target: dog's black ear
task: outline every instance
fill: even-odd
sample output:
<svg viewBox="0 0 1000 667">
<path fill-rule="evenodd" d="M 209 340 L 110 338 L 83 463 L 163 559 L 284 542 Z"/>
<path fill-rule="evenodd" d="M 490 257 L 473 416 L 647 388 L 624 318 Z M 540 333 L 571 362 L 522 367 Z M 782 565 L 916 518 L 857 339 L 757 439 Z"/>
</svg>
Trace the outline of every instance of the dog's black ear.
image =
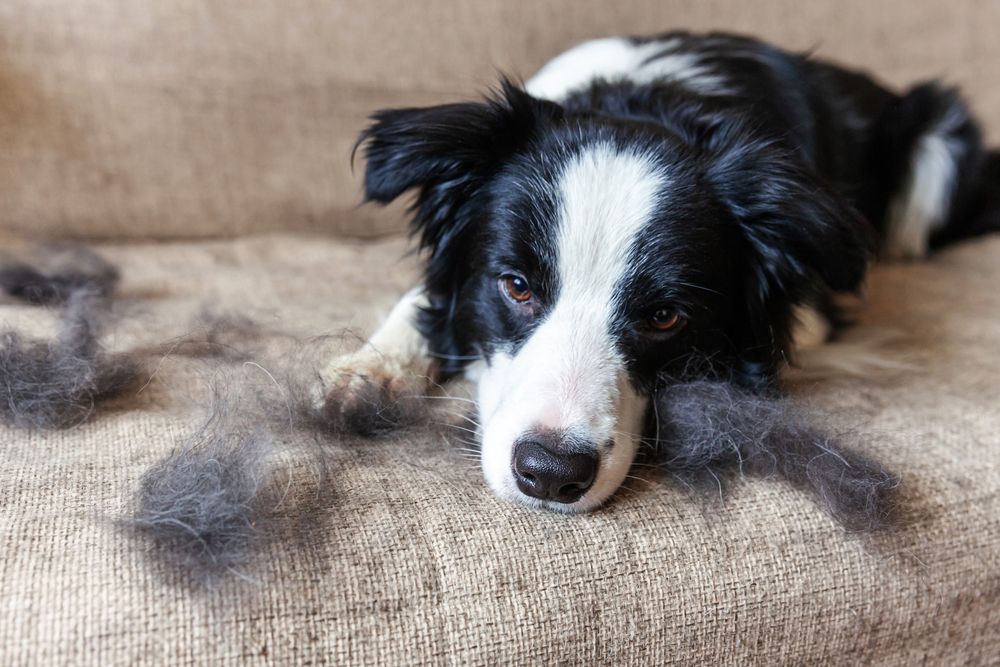
<svg viewBox="0 0 1000 667">
<path fill-rule="evenodd" d="M 366 159 L 365 199 L 386 204 L 410 189 L 416 190 L 412 225 L 422 247 L 430 252 L 423 276 L 429 303 L 417 321 L 434 354 L 442 360 L 439 371 L 443 377 L 459 372 L 462 360 L 474 352 L 465 347 L 454 321 L 458 297 L 472 270 L 466 232 L 485 216 L 491 176 L 538 132 L 540 124 L 559 119 L 564 111 L 554 103 L 534 98 L 505 79 L 497 92 L 482 102 L 462 103 L 423 108 L 383 110 L 374 114 L 371 125 L 360 135 L 357 146 L 363 146 Z"/>
<path fill-rule="evenodd" d="M 744 297 L 746 311 L 740 324 L 745 340 L 738 341 L 751 385 L 766 381 L 780 359 L 786 356 L 791 329 L 792 307 L 828 291 L 854 291 L 859 288 L 875 249 L 873 230 L 860 214 L 796 156 L 774 140 L 752 138 L 738 131 L 721 131 L 712 138 L 712 155 L 708 163 L 708 178 L 718 198 L 735 218 L 745 250 Z"/>
<path fill-rule="evenodd" d="M 372 116 L 372 123 L 359 137 L 358 146 L 363 145 L 366 159 L 365 188 L 366 200 L 387 203 L 411 189 L 418 189 L 414 212 L 415 231 L 419 232 L 424 246 L 437 250 L 469 222 L 462 210 L 478 192 L 486 180 L 507 158 L 530 138 L 540 122 L 562 114 L 559 105 L 534 98 L 508 80 L 503 80 L 499 90 L 483 102 L 457 103 L 431 107 L 381 110 Z"/>
</svg>

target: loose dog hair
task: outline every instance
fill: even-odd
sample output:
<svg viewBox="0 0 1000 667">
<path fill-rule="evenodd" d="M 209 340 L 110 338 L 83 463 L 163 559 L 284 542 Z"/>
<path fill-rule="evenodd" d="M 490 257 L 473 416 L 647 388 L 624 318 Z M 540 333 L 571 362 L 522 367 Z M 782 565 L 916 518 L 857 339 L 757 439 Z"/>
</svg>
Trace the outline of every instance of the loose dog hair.
<svg viewBox="0 0 1000 667">
<path fill-rule="evenodd" d="M 900 478 L 871 458 L 845 446 L 833 427 L 822 422 L 822 416 L 787 398 L 760 395 L 727 382 L 704 380 L 665 383 L 655 396 L 657 423 L 656 460 L 686 485 L 721 490 L 725 480 L 735 474 L 784 480 L 812 494 L 829 514 L 851 532 L 874 532 L 895 526 L 902 517 L 899 495 Z"/>
<path fill-rule="evenodd" d="M 120 395 L 126 388 L 136 385 L 143 365 L 137 356 L 107 352 L 99 341 L 107 326 L 110 315 L 108 301 L 119 279 L 118 270 L 98 255 L 81 247 L 43 253 L 48 269 L 23 262 L 14 262 L 0 266 L 0 286 L 7 294 L 35 305 L 50 305 L 56 309 L 58 330 L 53 339 L 27 339 L 11 327 L 4 328 L 0 333 L 0 418 L 12 426 L 29 429 L 69 428 L 86 420 L 100 403 Z"/>
</svg>

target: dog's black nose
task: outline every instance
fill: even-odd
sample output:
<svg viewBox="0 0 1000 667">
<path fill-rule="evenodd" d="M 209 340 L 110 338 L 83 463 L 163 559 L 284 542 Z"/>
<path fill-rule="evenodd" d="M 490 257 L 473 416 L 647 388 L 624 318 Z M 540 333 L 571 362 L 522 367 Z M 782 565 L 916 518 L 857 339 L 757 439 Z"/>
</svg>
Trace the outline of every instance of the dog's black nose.
<svg viewBox="0 0 1000 667">
<path fill-rule="evenodd" d="M 518 488 L 525 494 L 536 498 L 563 503 L 571 503 L 577 501 L 591 486 L 596 475 L 598 464 L 597 453 L 558 453 L 545 447 L 537 441 L 526 440 L 520 442 L 515 446 L 512 465 Z"/>
</svg>

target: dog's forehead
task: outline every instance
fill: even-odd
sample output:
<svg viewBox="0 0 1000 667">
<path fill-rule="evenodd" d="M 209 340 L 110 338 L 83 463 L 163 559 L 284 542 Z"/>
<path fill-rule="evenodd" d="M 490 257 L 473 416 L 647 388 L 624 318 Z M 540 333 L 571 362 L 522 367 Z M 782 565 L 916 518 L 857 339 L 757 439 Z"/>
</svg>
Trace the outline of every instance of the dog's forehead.
<svg viewBox="0 0 1000 667">
<path fill-rule="evenodd" d="M 630 259 L 643 232 L 652 222 L 669 185 L 669 177 L 651 154 L 637 148 L 602 142 L 584 147 L 568 159 L 555 185 L 555 209 L 556 221 L 555 250 L 559 280 L 564 290 L 586 290 L 591 297 L 606 296 L 636 268 Z"/>
<path fill-rule="evenodd" d="M 478 246 L 485 266 L 524 272 L 550 305 L 569 293 L 579 294 L 617 310 L 639 306 L 655 300 L 674 300 L 684 283 L 709 281 L 725 274 L 730 247 L 725 216 L 720 214 L 710 192 L 698 188 L 697 166 L 653 141 L 609 135 L 587 136 L 582 133 L 572 137 L 561 136 L 515 158 L 494 182 L 491 220 Z"/>
</svg>

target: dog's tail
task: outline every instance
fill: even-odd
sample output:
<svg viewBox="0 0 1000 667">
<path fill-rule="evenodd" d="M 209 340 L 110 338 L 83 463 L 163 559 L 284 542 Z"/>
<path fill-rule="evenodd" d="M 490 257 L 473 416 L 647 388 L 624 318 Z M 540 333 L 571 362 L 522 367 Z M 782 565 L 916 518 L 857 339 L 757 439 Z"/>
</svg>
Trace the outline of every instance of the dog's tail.
<svg viewBox="0 0 1000 667">
<path fill-rule="evenodd" d="M 931 82 L 913 87 L 885 109 L 876 129 L 877 161 L 876 171 L 886 180 L 883 185 L 893 194 L 886 210 L 883 233 L 885 237 L 884 254 L 891 259 L 920 259 L 930 249 L 938 248 L 958 240 L 1000 230 L 1000 153 L 987 151 L 983 146 L 982 133 L 968 106 L 956 90 Z"/>
</svg>

